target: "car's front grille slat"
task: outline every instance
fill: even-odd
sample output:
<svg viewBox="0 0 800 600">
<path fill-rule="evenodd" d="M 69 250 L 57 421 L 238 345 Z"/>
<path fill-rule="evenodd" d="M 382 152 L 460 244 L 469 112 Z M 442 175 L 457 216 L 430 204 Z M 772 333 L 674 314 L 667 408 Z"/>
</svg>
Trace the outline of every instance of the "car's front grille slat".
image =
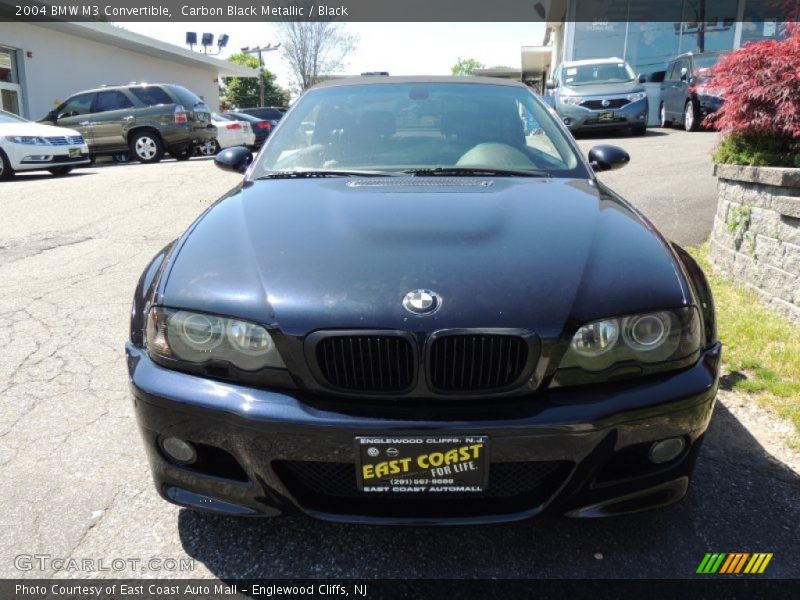
<svg viewBox="0 0 800 600">
<path fill-rule="evenodd" d="M 608 104 L 603 105 L 604 100 L 599 99 L 587 100 L 581 102 L 580 106 L 593 110 L 616 109 L 624 107 L 631 102 L 626 98 L 617 98 L 615 99 L 609 99 L 604 101 Z"/>
<path fill-rule="evenodd" d="M 429 381 L 433 390 L 441 392 L 455 392 L 488 391 L 502 389 L 514 384 L 524 372 L 528 356 L 528 345 L 524 338 L 517 335 L 491 334 L 462 334 L 442 335 L 433 339 L 429 348 L 428 371 Z"/>
<path fill-rule="evenodd" d="M 51 145 L 56 146 L 76 145 L 80 145 L 84 144 L 84 140 L 82 136 L 51 136 L 43 138 Z"/>
<path fill-rule="evenodd" d="M 414 377 L 413 360 L 413 348 L 409 340 L 405 337 L 389 334 L 359 334 L 350 335 L 344 334 L 333 334 L 322 338 L 316 343 L 315 356 L 320 373 L 329 386 L 342 390 L 368 393 L 397 392 L 404 392 L 412 386 Z"/>
<path fill-rule="evenodd" d="M 417 376 L 416 362 L 417 348 L 414 338 L 408 333 L 388 331 L 347 331 L 343 332 L 321 332 L 316 340 L 311 342 L 309 360 L 318 379 L 328 387 L 344 391 L 367 393 L 407 393 L 411 391 Z M 532 350 L 526 337 L 513 331 L 503 330 L 491 330 L 484 332 L 461 330 L 457 332 L 446 331 L 435 334 L 424 347 L 426 351 L 425 370 L 429 389 L 433 393 L 462 393 L 504 391 L 520 383 L 528 368 Z"/>
</svg>

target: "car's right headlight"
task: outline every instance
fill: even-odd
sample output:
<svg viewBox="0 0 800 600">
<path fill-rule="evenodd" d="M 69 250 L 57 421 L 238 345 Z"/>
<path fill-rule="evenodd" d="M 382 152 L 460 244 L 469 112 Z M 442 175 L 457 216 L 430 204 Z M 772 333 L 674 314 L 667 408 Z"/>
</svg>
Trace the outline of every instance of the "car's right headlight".
<svg viewBox="0 0 800 600">
<path fill-rule="evenodd" d="M 246 321 L 191 311 L 153 307 L 148 314 L 145 334 L 148 352 L 162 358 L 200 364 L 212 361 L 225 361 L 245 371 L 255 371 L 266 367 L 285 368 L 284 363 L 268 331 L 260 325 Z"/>
<path fill-rule="evenodd" d="M 676 362 L 694 355 L 700 349 L 702 342 L 702 329 L 698 312 L 693 306 L 680 309 L 648 312 L 594 321 L 581 326 L 572 337 L 569 347 L 558 368 L 556 378 L 561 385 L 584 380 L 595 380 L 605 372 L 613 368 L 626 366 L 641 371 L 656 371 L 671 368 Z"/>
<path fill-rule="evenodd" d="M 561 104 L 568 105 L 576 106 L 580 104 L 583 100 L 583 98 L 579 96 L 559 96 L 559 100 Z"/>
<path fill-rule="evenodd" d="M 41 137 L 37 136 L 6 136 L 5 140 L 13 143 L 25 145 L 35 145 L 50 146 L 49 142 L 45 139 Z"/>
</svg>

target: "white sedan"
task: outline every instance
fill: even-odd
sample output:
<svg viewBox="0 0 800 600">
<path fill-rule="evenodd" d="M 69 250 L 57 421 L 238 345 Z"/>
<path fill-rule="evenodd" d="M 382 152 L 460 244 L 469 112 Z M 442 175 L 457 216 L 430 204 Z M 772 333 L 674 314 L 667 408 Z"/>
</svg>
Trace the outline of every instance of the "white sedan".
<svg viewBox="0 0 800 600">
<path fill-rule="evenodd" d="M 244 146 L 251 147 L 255 145 L 255 135 L 252 130 L 250 123 L 246 121 L 240 121 L 233 118 L 215 113 L 211 113 L 211 121 L 217 131 L 217 138 L 206 142 L 197 147 L 198 153 L 207 156 L 213 156 L 222 149 L 235 146 Z"/>
<path fill-rule="evenodd" d="M 0 180 L 9 178 L 19 171 L 46 170 L 55 175 L 67 175 L 75 166 L 90 163 L 88 146 L 79 132 L 71 129 L 35 123 L 8 112 L 0 110 Z"/>
</svg>

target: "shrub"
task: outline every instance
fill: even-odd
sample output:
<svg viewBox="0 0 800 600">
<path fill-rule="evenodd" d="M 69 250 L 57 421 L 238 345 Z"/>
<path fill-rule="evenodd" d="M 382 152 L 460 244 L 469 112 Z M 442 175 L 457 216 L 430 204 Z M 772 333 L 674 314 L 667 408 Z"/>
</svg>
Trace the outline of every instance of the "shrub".
<svg viewBox="0 0 800 600">
<path fill-rule="evenodd" d="M 793 23 L 788 25 L 787 37 L 780 40 L 770 40 L 752 43 L 721 58 L 714 70 L 714 87 L 723 94 L 725 101 L 721 108 L 707 118 L 708 124 L 716 126 L 725 137 L 715 153 L 716 162 L 732 162 L 738 164 L 799 166 L 797 155 L 800 151 L 800 25 Z"/>
<path fill-rule="evenodd" d="M 769 166 L 792 167 L 800 168 L 800 143 L 794 143 L 791 138 L 774 136 L 762 133 L 746 134 L 736 134 L 730 133 L 725 136 L 715 150 L 714 157 L 715 162 L 720 163 L 756 166 Z"/>
</svg>

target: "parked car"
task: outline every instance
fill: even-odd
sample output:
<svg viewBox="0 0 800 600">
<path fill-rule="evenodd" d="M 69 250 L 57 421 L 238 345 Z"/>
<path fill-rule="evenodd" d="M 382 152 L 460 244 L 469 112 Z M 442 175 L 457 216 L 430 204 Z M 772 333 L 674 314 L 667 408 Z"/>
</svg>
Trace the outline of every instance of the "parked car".
<svg viewBox="0 0 800 600">
<path fill-rule="evenodd" d="M 122 86 L 109 86 L 74 94 L 45 116 L 41 122 L 76 128 L 87 141 L 91 155 L 123 155 L 128 152 L 139 161 L 145 163 L 159 162 L 166 152 L 178 160 L 185 160 L 191 157 L 196 146 L 217 136 L 210 120 L 210 110 L 200 97 L 182 86 L 171 84 L 133 84 Z"/>
<path fill-rule="evenodd" d="M 223 116 L 228 116 L 236 120 L 249 122 L 255 138 L 252 148 L 257 149 L 261 147 L 271 131 L 273 126 L 271 122 L 254 116 L 249 114 L 236 111 L 223 112 Z"/>
<path fill-rule="evenodd" d="M 664 80 L 661 84 L 660 121 L 661 127 L 667 127 L 674 123 L 679 124 L 687 131 L 695 131 L 699 129 L 703 119 L 720 108 L 724 101 L 719 91 L 714 88 L 711 71 L 723 54 L 722 52 L 693 53 L 680 55 L 669 63 Z"/>
<path fill-rule="evenodd" d="M 72 129 L 44 125 L 30 121 L 11 113 L 0 110 L 0 180 L 9 178 L 19 171 L 46 170 L 52 174 L 60 176 L 68 174 L 75 166 L 90 163 L 88 146 L 79 132 Z"/>
<path fill-rule="evenodd" d="M 241 146 L 252 147 L 255 143 L 255 136 L 249 122 L 244 120 L 239 120 L 233 117 L 216 113 L 211 113 L 211 121 L 216 129 L 217 134 L 215 138 L 206 141 L 197 147 L 197 153 L 206 156 L 213 156 L 221 149 L 236 146 Z"/>
<path fill-rule="evenodd" d="M 551 98 L 550 103 L 571 132 L 589 130 L 629 128 L 634 135 L 645 135 L 648 115 L 648 98 L 644 88 L 645 76 L 641 74 L 637 77 L 628 63 L 618 58 L 609 58 L 566 62 L 556 69 L 552 80 L 546 83 L 547 93 Z"/>
<path fill-rule="evenodd" d="M 596 145 L 585 159 L 569 131 L 528 87 L 518 82 L 465 77 L 367 77 L 327 81 L 307 90 L 255 158 L 245 147 L 225 149 L 214 160 L 220 168 L 245 174 L 243 183 L 212 205 L 179 239 L 166 246 L 144 270 L 135 292 L 126 352 L 134 406 L 158 493 L 181 506 L 227 514 L 272 516 L 302 512 L 322 519 L 374 523 L 483 523 L 527 518 L 547 509 L 580 517 L 615 515 L 665 505 L 683 497 L 715 402 L 721 360 L 710 288 L 691 255 L 667 241 L 638 210 L 602 183 L 594 172 L 624 167 L 630 156 L 617 146 Z M 526 136 L 526 111 L 542 131 Z M 313 123 L 311 140 L 303 133 Z"/>
<path fill-rule="evenodd" d="M 287 111 L 288 109 L 281 107 L 260 107 L 256 108 L 249 108 L 239 109 L 237 112 L 248 114 L 270 122 L 273 128 L 277 126 L 277 125 Z"/>
</svg>

